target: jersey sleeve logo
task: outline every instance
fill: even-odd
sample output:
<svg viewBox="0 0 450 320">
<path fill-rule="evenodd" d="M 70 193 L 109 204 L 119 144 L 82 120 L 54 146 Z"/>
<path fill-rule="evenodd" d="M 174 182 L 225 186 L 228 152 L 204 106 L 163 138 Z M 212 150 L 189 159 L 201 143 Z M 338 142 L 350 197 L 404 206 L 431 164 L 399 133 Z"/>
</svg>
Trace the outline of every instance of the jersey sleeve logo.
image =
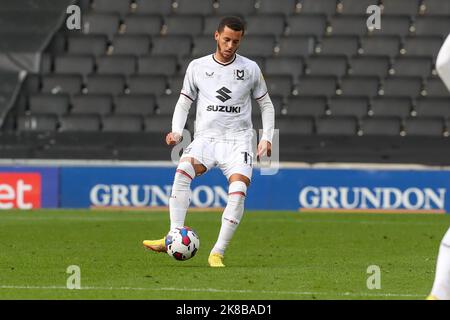
<svg viewBox="0 0 450 320">
<path fill-rule="evenodd" d="M 219 95 L 216 96 L 220 101 L 224 102 L 232 98 L 231 97 L 231 96 L 227 94 L 232 93 L 228 88 L 224 87 L 223 87 L 216 91 Z"/>
</svg>

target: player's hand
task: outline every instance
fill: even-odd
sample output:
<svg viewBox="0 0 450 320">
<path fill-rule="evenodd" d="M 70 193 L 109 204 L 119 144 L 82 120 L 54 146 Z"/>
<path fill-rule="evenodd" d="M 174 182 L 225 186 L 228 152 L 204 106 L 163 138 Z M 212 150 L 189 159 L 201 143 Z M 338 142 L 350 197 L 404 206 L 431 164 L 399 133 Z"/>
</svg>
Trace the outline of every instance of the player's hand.
<svg viewBox="0 0 450 320">
<path fill-rule="evenodd" d="M 181 140 L 181 135 L 175 132 L 171 132 L 166 135 L 166 142 L 169 146 L 178 144 Z"/>
<path fill-rule="evenodd" d="M 261 140 L 258 146 L 257 155 L 258 160 L 261 156 L 266 156 L 266 154 L 269 158 L 271 156 L 271 152 L 272 146 L 270 142 L 266 140 Z"/>
</svg>

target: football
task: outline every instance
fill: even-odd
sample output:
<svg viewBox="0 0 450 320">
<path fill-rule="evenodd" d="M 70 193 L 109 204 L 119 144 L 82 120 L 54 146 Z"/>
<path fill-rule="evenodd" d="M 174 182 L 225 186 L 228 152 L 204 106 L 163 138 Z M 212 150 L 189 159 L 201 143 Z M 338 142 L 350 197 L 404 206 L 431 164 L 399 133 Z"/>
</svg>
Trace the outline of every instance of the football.
<svg viewBox="0 0 450 320">
<path fill-rule="evenodd" d="M 165 244 L 167 249 L 167 253 L 172 257 L 177 260 L 183 261 L 194 257 L 197 252 L 199 248 L 200 242 L 199 238 L 195 231 L 191 227 L 184 226 L 184 227 L 172 229 L 166 236 Z"/>
</svg>

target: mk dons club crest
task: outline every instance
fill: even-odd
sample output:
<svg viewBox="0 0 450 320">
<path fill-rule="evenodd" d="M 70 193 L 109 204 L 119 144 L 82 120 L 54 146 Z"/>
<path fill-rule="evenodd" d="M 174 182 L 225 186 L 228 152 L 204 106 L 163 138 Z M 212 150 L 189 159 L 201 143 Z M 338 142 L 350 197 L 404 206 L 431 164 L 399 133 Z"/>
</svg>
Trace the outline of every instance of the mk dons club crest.
<svg viewBox="0 0 450 320">
<path fill-rule="evenodd" d="M 244 70 L 237 70 L 236 68 L 235 72 L 236 80 L 244 80 Z"/>
</svg>

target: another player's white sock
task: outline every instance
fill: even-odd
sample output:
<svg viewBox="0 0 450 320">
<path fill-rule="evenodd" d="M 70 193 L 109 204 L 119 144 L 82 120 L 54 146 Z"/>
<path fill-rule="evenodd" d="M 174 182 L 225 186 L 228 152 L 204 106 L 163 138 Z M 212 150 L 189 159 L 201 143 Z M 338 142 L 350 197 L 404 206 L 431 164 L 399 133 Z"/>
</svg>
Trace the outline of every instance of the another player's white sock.
<svg viewBox="0 0 450 320">
<path fill-rule="evenodd" d="M 441 243 L 437 260 L 436 269 L 435 279 L 431 293 L 431 294 L 440 300 L 450 300 L 450 227 L 441 242 Z"/>
<path fill-rule="evenodd" d="M 183 227 L 184 225 L 186 215 L 190 202 L 190 198 L 191 194 L 190 185 L 192 180 L 195 176 L 195 170 L 190 162 L 180 162 L 177 168 L 172 189 L 171 196 L 169 201 L 170 219 L 170 229 L 178 227 Z"/>
<path fill-rule="evenodd" d="M 223 213 L 222 218 L 222 222 L 220 231 L 218 239 L 216 243 L 211 252 L 212 253 L 218 253 L 223 255 L 240 222 L 242 218 L 244 211 L 244 204 L 246 193 L 247 188 L 245 183 L 240 181 L 235 181 L 230 184 L 229 189 L 228 200 L 227 205 Z"/>
</svg>

